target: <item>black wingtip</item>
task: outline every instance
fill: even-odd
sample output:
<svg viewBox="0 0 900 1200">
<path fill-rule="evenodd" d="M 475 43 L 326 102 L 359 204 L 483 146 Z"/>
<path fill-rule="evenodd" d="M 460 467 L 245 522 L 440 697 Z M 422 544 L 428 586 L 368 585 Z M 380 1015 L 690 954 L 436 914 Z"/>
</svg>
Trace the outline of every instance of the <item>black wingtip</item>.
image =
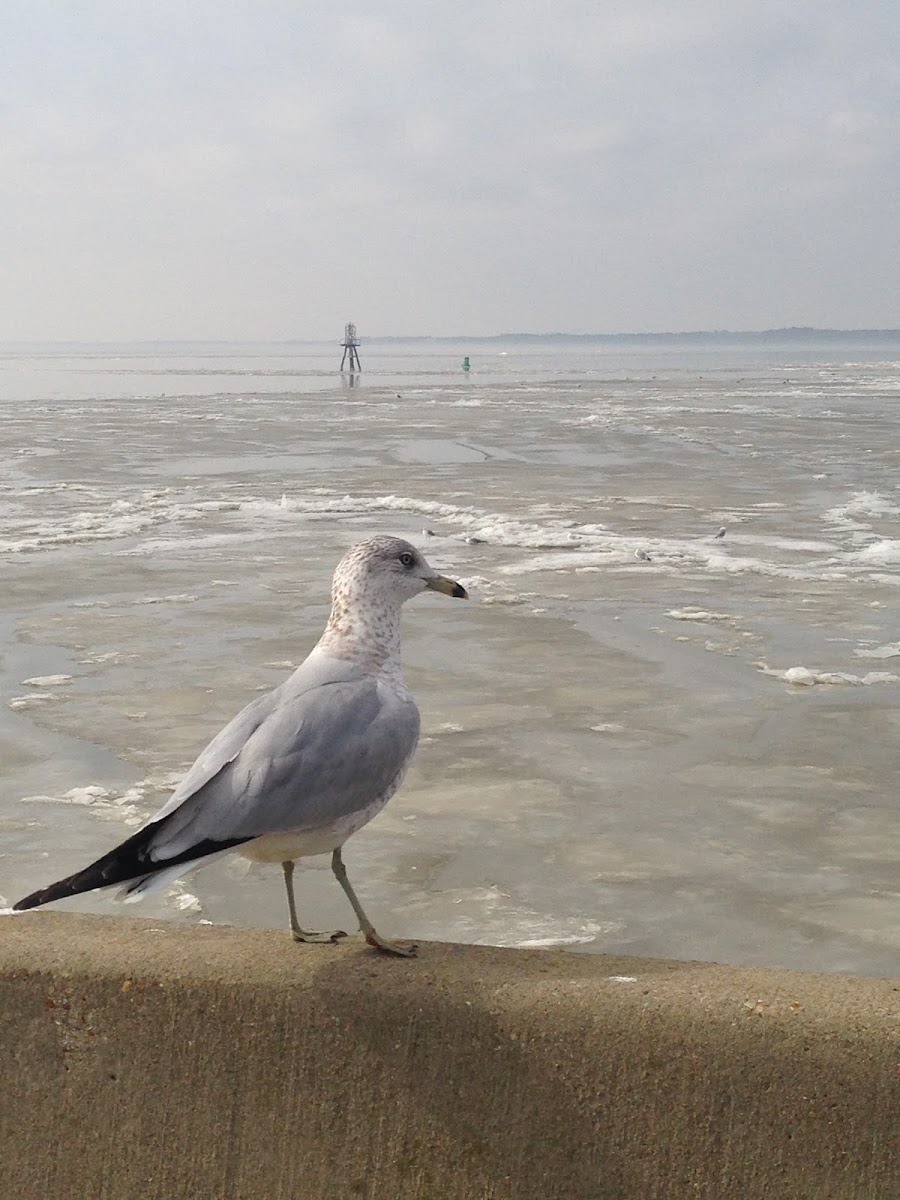
<svg viewBox="0 0 900 1200">
<path fill-rule="evenodd" d="M 169 859 L 153 860 L 150 856 L 150 845 L 161 823 L 151 823 L 135 833 L 114 849 L 83 869 L 19 900 L 12 907 L 15 912 L 26 911 L 57 900 L 71 897 L 86 892 L 119 884 L 126 884 L 181 864 L 187 868 L 191 863 L 221 851 L 233 848 L 251 839 L 243 838 L 227 839 L 220 842 L 205 839 L 178 855 Z"/>
<path fill-rule="evenodd" d="M 95 863 L 84 869 L 32 893 L 12 905 L 12 910 L 16 912 L 26 911 L 54 901 L 67 898 L 121 881 L 122 880 L 105 878 L 97 869 L 99 863 Z M 100 863 L 105 861 L 101 858 Z"/>
<path fill-rule="evenodd" d="M 27 896 L 22 900 L 18 900 L 12 907 L 12 912 L 28 912 L 29 908 L 35 908 L 52 900 L 59 900 L 64 893 L 57 895 L 50 895 L 60 884 L 56 883 L 48 888 L 41 888 Z M 64 883 L 65 879 L 59 882 Z"/>
<path fill-rule="evenodd" d="M 73 896 L 102 887 L 125 881 L 137 873 L 146 873 L 147 867 L 141 860 L 145 856 L 153 827 L 146 827 L 88 866 L 62 879 L 35 891 L 14 904 L 13 911 L 26 911 L 57 900 Z"/>
</svg>

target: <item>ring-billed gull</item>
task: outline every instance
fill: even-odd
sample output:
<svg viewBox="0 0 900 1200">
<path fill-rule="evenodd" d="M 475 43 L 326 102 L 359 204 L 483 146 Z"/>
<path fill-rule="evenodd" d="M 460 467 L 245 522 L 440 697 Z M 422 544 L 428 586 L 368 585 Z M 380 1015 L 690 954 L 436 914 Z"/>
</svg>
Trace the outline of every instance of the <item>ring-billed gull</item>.
<svg viewBox="0 0 900 1200">
<path fill-rule="evenodd" d="M 166 803 L 139 831 L 88 867 L 19 901 L 13 908 L 20 911 L 98 888 L 124 883 L 123 898 L 134 898 L 234 849 L 254 861 L 282 863 L 293 938 L 305 942 L 335 941 L 344 932 L 312 933 L 299 927 L 292 878 L 296 858 L 331 852 L 333 871 L 353 908 L 367 942 L 381 950 L 411 956 L 416 946 L 388 941 L 377 934 L 349 882 L 341 854 L 342 843 L 376 815 L 399 787 L 414 754 L 419 732 L 419 712 L 402 676 L 400 657 L 400 615 L 403 602 L 428 588 L 457 598 L 468 598 L 462 585 L 437 573 L 409 542 L 380 534 L 349 549 L 334 572 L 331 612 L 323 636 L 294 674 L 270 693 L 251 702 L 207 746 Z"/>
</svg>

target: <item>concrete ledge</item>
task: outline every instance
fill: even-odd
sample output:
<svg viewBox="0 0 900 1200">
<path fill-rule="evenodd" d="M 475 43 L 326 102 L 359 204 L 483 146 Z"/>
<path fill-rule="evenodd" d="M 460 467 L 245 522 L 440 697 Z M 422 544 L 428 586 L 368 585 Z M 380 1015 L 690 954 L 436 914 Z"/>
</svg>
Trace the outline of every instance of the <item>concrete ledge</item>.
<svg viewBox="0 0 900 1200">
<path fill-rule="evenodd" d="M 900 989 L 892 981 L 569 954 L 427 944 L 416 961 L 387 959 L 359 946 L 299 947 L 281 933 L 202 927 L 163 927 L 154 922 L 37 912 L 0 920 L 0 1200 L 608 1200 L 898 1200 L 900 1184 Z"/>
</svg>

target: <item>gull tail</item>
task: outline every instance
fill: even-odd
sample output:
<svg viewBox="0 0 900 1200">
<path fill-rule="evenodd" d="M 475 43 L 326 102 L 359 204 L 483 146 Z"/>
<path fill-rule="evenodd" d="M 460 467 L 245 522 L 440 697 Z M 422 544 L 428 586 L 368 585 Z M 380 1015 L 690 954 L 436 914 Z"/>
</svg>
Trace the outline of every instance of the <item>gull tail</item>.
<svg viewBox="0 0 900 1200">
<path fill-rule="evenodd" d="M 204 839 L 174 857 L 154 860 L 152 854 L 154 839 L 166 822 L 164 818 L 142 828 L 115 848 L 85 868 L 59 881 L 32 893 L 14 904 L 13 911 L 23 911 L 86 892 L 119 884 L 126 884 L 125 895 L 135 898 L 150 888 L 150 882 L 155 876 L 164 874 L 166 883 L 202 861 L 252 839 L 238 838 L 219 841 Z"/>
</svg>

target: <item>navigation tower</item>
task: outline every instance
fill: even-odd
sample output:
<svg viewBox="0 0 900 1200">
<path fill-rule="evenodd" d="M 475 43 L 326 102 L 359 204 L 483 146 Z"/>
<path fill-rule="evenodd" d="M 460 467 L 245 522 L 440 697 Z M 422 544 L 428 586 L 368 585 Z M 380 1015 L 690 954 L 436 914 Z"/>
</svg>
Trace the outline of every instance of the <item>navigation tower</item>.
<svg viewBox="0 0 900 1200">
<path fill-rule="evenodd" d="M 341 372 L 345 367 L 347 363 L 351 373 L 361 371 L 361 366 L 357 349 L 359 343 L 357 339 L 355 323 L 346 323 L 344 340 L 342 344 L 344 351 L 341 364 Z"/>
</svg>

